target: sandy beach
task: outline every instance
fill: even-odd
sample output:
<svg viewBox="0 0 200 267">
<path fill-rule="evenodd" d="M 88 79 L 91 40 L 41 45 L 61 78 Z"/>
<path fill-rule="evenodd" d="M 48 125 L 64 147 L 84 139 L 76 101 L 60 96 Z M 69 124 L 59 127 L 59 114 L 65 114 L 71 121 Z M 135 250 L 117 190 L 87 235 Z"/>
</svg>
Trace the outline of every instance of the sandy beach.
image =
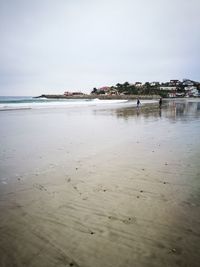
<svg viewBox="0 0 200 267">
<path fill-rule="evenodd" d="M 64 267 L 68 266 L 91 267 L 176 267 L 198 267 L 200 260 L 200 138 L 200 100 L 196 99 L 182 100 L 164 100 L 162 109 L 158 109 L 158 103 L 144 104 L 138 109 L 131 102 L 118 105 L 73 107 L 69 108 L 7 111 L 0 113 L 0 146 L 0 267 Z"/>
</svg>

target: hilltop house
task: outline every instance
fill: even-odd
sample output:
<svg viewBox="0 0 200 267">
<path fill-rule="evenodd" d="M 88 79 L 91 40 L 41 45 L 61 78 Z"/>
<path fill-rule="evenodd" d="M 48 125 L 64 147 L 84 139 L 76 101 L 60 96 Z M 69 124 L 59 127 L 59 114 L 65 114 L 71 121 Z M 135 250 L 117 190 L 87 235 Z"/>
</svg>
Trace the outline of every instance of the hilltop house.
<svg viewBox="0 0 200 267">
<path fill-rule="evenodd" d="M 169 82 L 170 86 L 178 86 L 182 83 L 178 80 L 170 80 L 170 84 Z"/>
<path fill-rule="evenodd" d="M 104 94 L 108 95 L 110 90 L 112 89 L 108 86 L 104 86 L 99 88 L 98 87 L 97 92 L 100 94 Z"/>
<path fill-rule="evenodd" d="M 192 86 L 196 84 L 192 81 L 188 79 L 183 79 L 183 83 L 182 81 L 183 86 Z"/>
<path fill-rule="evenodd" d="M 150 83 L 150 86 L 159 86 L 161 84 L 157 81 L 154 81 Z"/>
</svg>

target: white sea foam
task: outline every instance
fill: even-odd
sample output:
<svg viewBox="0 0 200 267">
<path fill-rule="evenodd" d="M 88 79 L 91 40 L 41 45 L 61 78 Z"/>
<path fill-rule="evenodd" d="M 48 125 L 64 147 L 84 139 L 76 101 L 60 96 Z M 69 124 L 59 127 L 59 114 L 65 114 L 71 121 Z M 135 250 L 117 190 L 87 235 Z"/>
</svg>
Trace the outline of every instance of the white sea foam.
<svg viewBox="0 0 200 267">
<path fill-rule="evenodd" d="M 26 103 L 1 103 L 0 106 L 0 110 L 5 110 L 28 109 L 34 109 L 53 108 L 65 108 L 69 107 L 86 106 L 96 105 L 109 104 L 114 104 L 127 102 L 127 100 L 103 100 L 95 99 L 93 100 L 58 100 L 42 101 L 38 101 Z"/>
</svg>

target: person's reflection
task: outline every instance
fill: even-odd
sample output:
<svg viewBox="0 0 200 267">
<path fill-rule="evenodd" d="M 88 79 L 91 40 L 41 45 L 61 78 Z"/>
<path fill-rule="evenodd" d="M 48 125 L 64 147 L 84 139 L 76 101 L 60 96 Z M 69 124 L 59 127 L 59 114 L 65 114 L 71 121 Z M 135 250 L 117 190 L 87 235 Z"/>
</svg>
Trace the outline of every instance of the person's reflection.
<svg viewBox="0 0 200 267">
<path fill-rule="evenodd" d="M 174 118 L 176 118 L 177 109 L 176 108 L 176 102 L 174 100 L 173 104 Z"/>
<path fill-rule="evenodd" d="M 140 110 L 141 109 L 137 108 L 137 118 L 140 114 Z"/>
<path fill-rule="evenodd" d="M 159 112 L 159 116 L 162 117 L 162 109 L 160 107 Z"/>
</svg>

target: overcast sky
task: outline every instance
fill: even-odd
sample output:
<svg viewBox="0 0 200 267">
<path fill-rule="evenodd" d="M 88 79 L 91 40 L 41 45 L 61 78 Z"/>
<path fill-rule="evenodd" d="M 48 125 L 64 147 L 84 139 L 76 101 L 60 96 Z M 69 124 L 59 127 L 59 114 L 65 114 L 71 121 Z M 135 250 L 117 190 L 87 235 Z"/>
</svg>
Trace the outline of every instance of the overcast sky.
<svg viewBox="0 0 200 267">
<path fill-rule="evenodd" d="M 166 81 L 170 79 L 176 79 L 189 78 L 200 81 L 200 0 L 0 0 L 0 95 L 39 95 L 43 93 L 62 93 L 67 90 L 89 92 L 95 87 L 114 85 L 119 82 L 152 81 Z"/>
</svg>

